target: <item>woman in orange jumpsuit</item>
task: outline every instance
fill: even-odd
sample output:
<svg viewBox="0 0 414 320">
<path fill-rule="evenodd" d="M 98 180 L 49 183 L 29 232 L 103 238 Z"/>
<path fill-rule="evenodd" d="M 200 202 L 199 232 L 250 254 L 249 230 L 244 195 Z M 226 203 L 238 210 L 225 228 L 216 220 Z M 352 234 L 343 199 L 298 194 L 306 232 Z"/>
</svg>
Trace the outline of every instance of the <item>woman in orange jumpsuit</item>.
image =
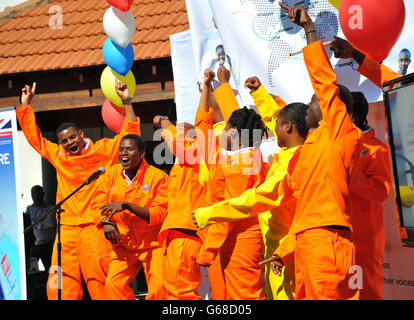
<svg viewBox="0 0 414 320">
<path fill-rule="evenodd" d="M 214 143 L 215 139 L 209 139 L 210 144 L 205 152 L 210 175 L 207 193 L 207 204 L 212 204 L 222 200 L 238 196 L 246 190 L 258 186 L 264 182 L 268 167 L 263 161 L 259 147 L 265 130 L 260 116 L 252 110 L 244 108 L 233 112 L 228 120 L 222 141 L 226 150 L 220 150 Z M 197 262 L 202 265 L 210 266 L 219 257 L 225 284 L 225 292 L 224 299 L 265 299 L 261 277 L 261 268 L 258 264 L 264 249 L 261 232 L 257 216 L 235 222 L 213 225 L 209 227 Z M 232 98 L 215 95 L 220 108 L 224 107 L 222 100 L 227 101 Z M 210 71 L 206 74 L 213 78 L 215 74 Z M 212 129 L 212 119 L 209 118 L 210 130 Z M 200 105 L 206 105 L 208 101 L 201 101 Z M 224 91 L 230 94 L 234 97 L 234 92 Z M 210 86 L 203 89 L 210 90 Z"/>
</svg>

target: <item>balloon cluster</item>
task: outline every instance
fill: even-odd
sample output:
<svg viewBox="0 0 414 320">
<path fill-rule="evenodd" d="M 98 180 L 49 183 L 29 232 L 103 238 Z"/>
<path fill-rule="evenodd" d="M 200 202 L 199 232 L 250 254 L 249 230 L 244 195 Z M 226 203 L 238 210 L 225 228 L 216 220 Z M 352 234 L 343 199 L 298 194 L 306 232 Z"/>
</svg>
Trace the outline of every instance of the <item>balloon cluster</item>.
<svg viewBox="0 0 414 320">
<path fill-rule="evenodd" d="M 399 38 L 403 29 L 405 21 L 405 7 L 404 0 L 330 0 L 328 1 L 339 10 L 339 18 L 341 27 L 345 36 L 351 45 L 377 62 L 381 62 L 387 58 L 395 44 Z"/>
<path fill-rule="evenodd" d="M 136 85 L 135 78 L 131 70 L 134 60 L 134 51 L 130 42 L 135 32 L 136 27 L 135 18 L 129 10 L 134 0 L 107 0 L 111 6 L 105 13 L 103 19 L 103 27 L 108 37 L 103 46 L 103 57 L 107 65 L 101 74 L 100 83 L 102 91 L 106 98 L 101 111 L 103 120 L 109 129 L 119 134 L 122 127 L 124 116 L 123 104 L 115 89 L 115 83 L 116 79 L 127 84 L 130 97 L 134 96 Z"/>
</svg>

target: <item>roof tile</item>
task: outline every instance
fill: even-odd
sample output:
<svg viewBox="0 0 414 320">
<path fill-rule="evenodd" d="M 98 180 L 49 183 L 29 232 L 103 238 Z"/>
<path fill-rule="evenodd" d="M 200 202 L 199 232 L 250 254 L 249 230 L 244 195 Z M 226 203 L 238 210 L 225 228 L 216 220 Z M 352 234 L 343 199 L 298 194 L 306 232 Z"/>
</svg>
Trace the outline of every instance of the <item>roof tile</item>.
<svg viewBox="0 0 414 320">
<path fill-rule="evenodd" d="M 102 55 L 102 46 L 107 37 L 102 24 L 103 16 L 109 5 L 105 0 L 52 0 L 51 3 L 47 3 L 20 13 L 13 18 L 0 23 L 0 74 L 4 74 L 80 67 L 105 64 Z M 169 35 L 189 29 L 185 0 L 135 0 L 130 10 L 136 20 L 137 29 L 131 42 L 134 48 L 135 60 L 149 59 L 171 56 L 169 39 Z M 61 29 L 49 27 L 49 23 L 53 20 L 56 11 L 49 13 L 49 9 L 53 6 L 61 6 L 63 15 L 63 25 Z"/>
</svg>

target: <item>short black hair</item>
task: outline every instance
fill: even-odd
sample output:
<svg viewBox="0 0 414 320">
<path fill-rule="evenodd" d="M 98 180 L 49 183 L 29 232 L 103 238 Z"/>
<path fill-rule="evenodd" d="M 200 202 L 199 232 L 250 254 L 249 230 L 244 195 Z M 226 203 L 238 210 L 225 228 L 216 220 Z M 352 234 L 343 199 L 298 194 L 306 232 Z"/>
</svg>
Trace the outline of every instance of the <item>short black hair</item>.
<svg viewBox="0 0 414 320">
<path fill-rule="evenodd" d="M 224 48 L 222 44 L 218 45 L 216 48 L 216 53 L 218 49 L 223 49 L 224 52 Z"/>
<path fill-rule="evenodd" d="M 302 138 L 306 139 L 309 130 L 306 124 L 306 120 L 308 105 L 299 102 L 297 103 L 292 103 L 287 105 L 280 111 L 278 117 L 283 121 L 290 122 L 295 126 L 299 133 Z"/>
<path fill-rule="evenodd" d="M 139 151 L 145 150 L 145 141 L 139 136 L 135 134 L 127 134 L 121 139 L 121 143 L 123 140 L 130 139 L 134 140 L 138 148 L 138 152 Z"/>
<path fill-rule="evenodd" d="M 75 129 L 77 131 L 81 130 L 80 129 L 75 123 L 69 122 L 65 122 L 58 126 L 58 128 L 56 130 L 56 136 L 61 132 L 71 127 Z"/>
<path fill-rule="evenodd" d="M 243 129 L 249 129 L 249 147 L 258 146 L 261 144 L 262 138 L 265 134 L 267 138 L 267 132 L 266 128 L 263 123 L 261 116 L 255 112 L 255 111 L 244 106 L 243 108 L 234 111 L 229 118 L 228 122 L 232 127 L 236 128 L 240 136 Z M 254 129 L 261 130 L 261 134 L 260 137 L 254 134 Z"/>
<path fill-rule="evenodd" d="M 44 191 L 42 186 L 38 185 L 36 185 L 31 188 L 31 192 L 39 192 L 43 194 L 44 196 Z"/>
<path fill-rule="evenodd" d="M 346 87 L 340 84 L 336 84 L 339 88 L 339 96 L 342 102 L 346 105 L 346 109 L 349 115 L 353 109 L 354 99 L 350 90 Z"/>
<path fill-rule="evenodd" d="M 366 118 L 368 114 L 369 110 L 369 106 L 368 102 L 366 98 L 362 92 L 352 92 L 352 95 L 354 100 L 354 104 L 352 109 L 350 113 L 354 113 L 358 116 L 359 120 L 359 123 L 355 124 L 358 127 L 362 130 L 364 129 L 362 128 L 367 126 L 368 122 Z"/>
</svg>

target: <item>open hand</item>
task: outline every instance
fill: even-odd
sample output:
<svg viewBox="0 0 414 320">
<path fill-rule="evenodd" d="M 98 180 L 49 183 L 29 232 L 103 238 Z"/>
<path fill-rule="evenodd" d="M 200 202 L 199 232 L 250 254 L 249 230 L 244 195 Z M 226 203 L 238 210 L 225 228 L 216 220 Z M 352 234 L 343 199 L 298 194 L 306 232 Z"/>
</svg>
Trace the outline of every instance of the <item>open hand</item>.
<svg viewBox="0 0 414 320">
<path fill-rule="evenodd" d="M 350 44 L 347 40 L 341 38 L 336 36 L 334 36 L 335 40 L 329 41 L 322 44 L 325 46 L 330 46 L 330 50 L 334 52 L 335 59 L 336 58 L 347 59 L 349 59 L 353 58 L 353 54 L 355 50 Z"/>
<path fill-rule="evenodd" d="M 122 241 L 122 240 L 118 232 L 116 225 L 107 217 L 106 217 L 102 220 L 104 235 L 105 233 L 105 238 L 111 242 L 113 244 L 117 244 L 117 243 Z"/>
<path fill-rule="evenodd" d="M 101 214 L 106 216 L 109 219 L 116 213 L 124 210 L 122 202 L 111 202 L 100 207 L 99 209 L 102 209 Z"/>
<path fill-rule="evenodd" d="M 22 87 L 21 103 L 24 106 L 26 106 L 30 104 L 35 94 L 36 86 L 36 82 L 34 82 L 31 88 L 29 85 L 25 85 L 25 86 L 23 89 Z"/>
<path fill-rule="evenodd" d="M 282 271 L 284 264 L 281 258 L 276 254 L 273 255 L 273 256 L 260 262 L 259 261 L 259 265 L 263 265 L 268 263 L 272 263 L 271 267 L 274 274 L 281 276 L 282 275 Z"/>
<path fill-rule="evenodd" d="M 191 214 L 192 214 L 193 223 L 197 226 L 195 227 L 200 228 L 195 217 L 195 213 L 193 210 Z"/>
</svg>

